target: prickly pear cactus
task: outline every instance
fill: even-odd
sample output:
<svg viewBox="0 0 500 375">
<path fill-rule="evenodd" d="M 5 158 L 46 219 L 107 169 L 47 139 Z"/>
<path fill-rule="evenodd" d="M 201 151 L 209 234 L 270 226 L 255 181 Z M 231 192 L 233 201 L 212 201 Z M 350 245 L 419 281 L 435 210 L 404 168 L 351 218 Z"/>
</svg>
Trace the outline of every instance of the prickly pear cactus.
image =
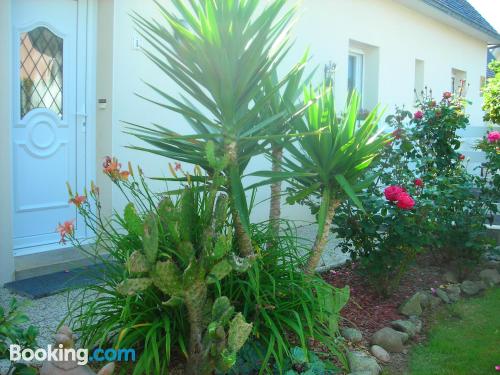
<svg viewBox="0 0 500 375">
<path fill-rule="evenodd" d="M 190 355 L 186 373 L 211 374 L 216 369 L 225 373 L 235 364 L 237 353 L 248 338 L 252 329 L 252 324 L 246 322 L 241 312 L 236 314 L 227 297 L 219 297 L 212 302 L 209 296 L 211 285 L 221 281 L 232 272 L 244 272 L 252 265 L 252 259 L 240 257 L 233 253 L 232 229 L 227 225 L 228 199 L 226 195 L 217 193 L 217 189 L 200 190 L 190 186 L 186 188 L 176 203 L 167 197 L 161 200 L 155 210 L 140 217 L 131 203 L 126 207 L 124 217 L 129 233 L 138 236 L 142 242 L 142 248 L 136 250 L 129 256 L 126 267 L 130 276 L 117 286 L 117 291 L 126 296 L 133 296 L 142 292 L 149 288 L 156 288 L 163 296 L 163 305 L 167 308 L 176 308 L 182 304 L 187 308 L 190 325 Z M 207 324 L 203 313 L 212 310 L 211 321 Z M 218 160 L 212 155 L 216 164 L 224 164 L 224 160 Z"/>
</svg>

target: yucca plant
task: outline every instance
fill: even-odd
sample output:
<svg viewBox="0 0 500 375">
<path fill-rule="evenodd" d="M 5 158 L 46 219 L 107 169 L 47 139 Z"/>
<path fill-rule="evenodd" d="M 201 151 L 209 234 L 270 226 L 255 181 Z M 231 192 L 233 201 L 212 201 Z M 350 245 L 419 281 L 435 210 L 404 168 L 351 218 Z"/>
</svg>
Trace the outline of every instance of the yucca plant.
<svg viewBox="0 0 500 375">
<path fill-rule="evenodd" d="M 280 82 L 275 82 L 274 89 L 261 96 L 261 84 L 268 81 L 289 48 L 289 32 L 295 9 L 285 10 L 286 0 L 275 0 L 264 5 L 258 0 L 171 0 L 172 11 L 158 4 L 162 18 L 161 22 L 148 20 L 138 14 L 134 17 L 139 31 L 152 48 L 144 53 L 161 71 L 179 85 L 184 92 L 181 98 L 176 98 L 161 88 L 149 85 L 164 100 L 160 102 L 151 101 L 167 109 L 182 114 L 195 134 L 181 135 L 155 123 L 153 128 L 131 124 L 131 132 L 155 148 L 134 147 L 177 160 L 198 165 L 211 174 L 212 170 L 205 151 L 208 139 L 214 142 L 216 156 L 225 155 L 228 162 L 222 173 L 228 178 L 228 189 L 232 215 L 241 254 L 247 256 L 254 253 L 250 237 L 248 207 L 241 181 L 241 177 L 250 159 L 257 154 L 262 153 L 268 129 L 286 114 L 278 113 L 270 117 L 260 117 L 261 112 L 269 103 L 275 91 L 287 81 L 288 75 Z"/>
<path fill-rule="evenodd" d="M 270 138 L 270 156 L 273 172 L 280 172 L 283 155 L 284 144 L 290 140 L 287 135 L 291 133 L 293 129 L 292 122 L 302 115 L 307 105 L 303 103 L 299 100 L 302 94 L 303 88 L 310 80 L 312 73 L 304 79 L 303 77 L 308 57 L 308 52 L 306 52 L 296 68 L 290 76 L 282 90 L 276 90 L 275 88 L 280 85 L 277 70 L 262 83 L 262 97 L 269 96 L 269 100 L 267 105 L 263 107 L 261 114 L 262 119 L 271 118 L 275 118 L 281 114 L 287 114 L 276 121 L 276 125 L 266 130 L 274 136 Z M 270 228 L 275 235 L 277 235 L 280 227 L 281 209 L 282 183 L 280 179 L 271 183 L 270 190 L 270 205 L 269 218 Z"/>
<path fill-rule="evenodd" d="M 306 268 L 307 273 L 313 273 L 317 266 L 329 236 L 329 231 L 336 209 L 344 199 L 348 198 L 361 207 L 361 203 L 355 193 L 362 183 L 366 169 L 379 154 L 389 139 L 389 135 L 383 135 L 378 126 L 382 114 L 377 107 L 358 125 L 357 115 L 360 107 L 360 96 L 356 93 L 352 94 L 343 114 L 338 114 L 335 109 L 333 94 L 330 87 L 323 86 L 319 95 L 315 90 L 306 88 L 303 101 L 312 103 L 307 110 L 304 121 L 294 121 L 296 132 L 309 135 L 298 137 L 296 142 L 286 143 L 286 149 L 291 155 L 283 158 L 283 172 L 258 172 L 257 175 L 268 177 L 270 182 L 279 179 L 286 179 L 291 185 L 291 196 L 287 199 L 290 203 L 300 201 L 313 196 L 320 197 L 320 206 L 318 216 L 318 230 Z"/>
</svg>

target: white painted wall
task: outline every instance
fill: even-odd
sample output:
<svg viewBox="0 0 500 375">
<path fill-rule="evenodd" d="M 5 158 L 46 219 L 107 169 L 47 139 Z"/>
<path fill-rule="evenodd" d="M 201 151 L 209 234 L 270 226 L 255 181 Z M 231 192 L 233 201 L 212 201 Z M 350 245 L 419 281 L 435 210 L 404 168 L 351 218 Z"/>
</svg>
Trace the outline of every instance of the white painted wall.
<svg viewBox="0 0 500 375">
<path fill-rule="evenodd" d="M 310 47 L 312 56 L 311 67 L 315 64 L 320 66 L 318 76 L 322 76 L 323 66 L 331 60 L 337 64 L 335 91 L 338 103 L 343 103 L 346 97 L 347 83 L 347 60 L 350 39 L 378 48 L 378 77 L 370 75 L 371 82 L 378 82 L 378 101 L 388 108 L 388 113 L 397 105 L 404 104 L 411 108 L 414 99 L 415 59 L 424 61 L 424 84 L 433 89 L 438 97 L 441 92 L 450 90 L 452 68 L 466 71 L 469 84 L 468 97 L 473 103 L 468 110 L 471 117 L 471 127 L 464 133 L 471 138 L 484 133 L 479 92 L 480 77 L 485 75 L 486 43 L 391 0 L 306 0 L 299 7 L 299 20 L 294 32 L 296 39 L 295 45 L 283 67 L 291 67 L 300 57 L 306 48 Z M 134 92 L 151 96 L 151 92 L 140 80 L 152 82 L 175 94 L 179 91 L 175 85 L 167 79 L 137 50 L 133 50 L 133 40 L 137 36 L 130 15 L 134 10 L 146 17 L 158 17 L 154 5 L 151 0 L 121 0 L 115 3 L 114 47 L 113 128 L 113 152 L 124 162 L 130 160 L 143 166 L 147 174 L 154 176 L 168 174 L 167 160 L 122 147 L 138 141 L 122 133 L 123 128 L 120 119 L 145 124 L 157 122 L 182 133 L 191 132 L 180 116 L 152 105 L 136 97 Z M 284 213 L 288 218 L 310 219 L 306 207 L 285 207 Z M 254 211 L 254 220 L 267 219 L 267 204 L 262 204 Z M 259 158 L 251 163 L 249 170 L 261 169 L 268 164 Z M 479 160 L 479 155 L 471 152 L 467 143 L 463 148 L 475 163 Z M 268 188 L 262 188 L 259 193 L 257 201 L 269 198 Z M 115 194 L 114 201 L 115 208 L 121 206 L 123 202 Z"/>
</svg>

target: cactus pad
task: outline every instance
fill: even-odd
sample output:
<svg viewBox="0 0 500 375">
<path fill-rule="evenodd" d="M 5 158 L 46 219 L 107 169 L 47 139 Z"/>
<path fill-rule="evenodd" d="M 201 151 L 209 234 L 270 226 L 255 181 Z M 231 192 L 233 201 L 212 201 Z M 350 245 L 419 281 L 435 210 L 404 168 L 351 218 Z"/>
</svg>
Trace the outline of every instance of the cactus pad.
<svg viewBox="0 0 500 375">
<path fill-rule="evenodd" d="M 252 330 L 253 325 L 250 323 L 246 323 L 245 319 L 241 313 L 238 313 L 233 319 L 230 324 L 228 335 L 228 347 L 230 351 L 236 353 L 244 344 L 247 340 Z"/>
<path fill-rule="evenodd" d="M 140 237 L 143 234 L 142 221 L 136 211 L 135 207 L 132 203 L 128 203 L 125 208 L 123 217 L 127 231 L 131 234 L 133 234 Z"/>
<path fill-rule="evenodd" d="M 143 229 L 143 242 L 144 252 L 147 260 L 150 265 L 153 265 L 156 261 L 158 253 L 158 224 L 156 215 L 153 213 L 151 213 L 145 217 Z"/>
<path fill-rule="evenodd" d="M 218 263 L 213 266 L 207 278 L 207 283 L 214 283 L 215 281 L 219 281 L 225 277 L 230 273 L 232 272 L 233 268 L 229 261 L 224 259 Z"/>
<path fill-rule="evenodd" d="M 223 325 L 227 324 L 233 315 L 234 313 L 234 307 L 230 303 L 229 299 L 225 295 L 216 299 L 213 304 L 212 309 L 212 321 L 217 322 Z"/>
<path fill-rule="evenodd" d="M 116 289 L 120 294 L 132 296 L 139 292 L 146 290 L 150 286 L 152 285 L 152 280 L 149 278 L 133 278 L 124 280 L 118 285 Z"/>
<path fill-rule="evenodd" d="M 136 251 L 134 251 L 130 256 L 128 260 L 128 269 L 130 273 L 144 273 L 149 271 L 150 267 L 145 256 L 142 252 Z"/>
<path fill-rule="evenodd" d="M 154 285 L 164 293 L 171 296 L 176 296 L 181 295 L 183 291 L 180 271 L 176 265 L 176 264 L 171 261 L 167 261 L 163 262 L 157 262 L 153 269 L 152 276 Z"/>
</svg>

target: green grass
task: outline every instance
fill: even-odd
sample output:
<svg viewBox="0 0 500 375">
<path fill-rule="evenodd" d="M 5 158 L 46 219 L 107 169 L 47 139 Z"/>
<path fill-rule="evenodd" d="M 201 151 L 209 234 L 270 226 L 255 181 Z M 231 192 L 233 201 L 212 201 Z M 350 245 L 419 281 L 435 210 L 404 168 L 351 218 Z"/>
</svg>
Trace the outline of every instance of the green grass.
<svg viewBox="0 0 500 375">
<path fill-rule="evenodd" d="M 411 375 L 439 375 L 443 374 L 458 375 L 463 374 L 474 375 L 500 374 L 500 372 L 495 371 L 495 365 L 500 365 L 500 288 L 495 288 L 486 292 L 484 296 L 461 301 L 444 309 L 438 313 L 429 333 L 428 340 L 422 345 L 416 346 L 411 355 L 409 367 Z"/>
</svg>

